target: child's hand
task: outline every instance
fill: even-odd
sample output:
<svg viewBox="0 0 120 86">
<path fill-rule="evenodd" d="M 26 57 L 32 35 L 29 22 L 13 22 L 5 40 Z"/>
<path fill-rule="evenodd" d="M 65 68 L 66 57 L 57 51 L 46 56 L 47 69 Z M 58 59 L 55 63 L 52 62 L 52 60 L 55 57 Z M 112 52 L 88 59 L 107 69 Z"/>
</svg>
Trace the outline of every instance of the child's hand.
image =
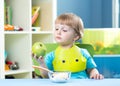
<svg viewBox="0 0 120 86">
<path fill-rule="evenodd" d="M 44 57 L 42 56 L 38 57 L 34 54 L 32 52 L 32 58 L 33 58 L 38 62 L 40 63 L 38 64 L 44 64 Z"/>
<path fill-rule="evenodd" d="M 47 68 L 44 61 L 44 57 L 42 56 L 38 57 L 34 54 L 32 52 L 32 58 L 34 58 L 40 65 L 41 66 L 45 68 Z M 49 73 L 43 70 L 40 70 L 39 68 L 40 74 L 43 78 L 48 78 L 48 76 L 47 73 Z"/>
<path fill-rule="evenodd" d="M 103 79 L 104 78 L 103 75 L 98 73 L 99 74 L 94 74 L 90 75 L 90 78 L 93 79 Z"/>
<path fill-rule="evenodd" d="M 88 72 L 90 76 L 90 79 L 103 79 L 105 77 L 103 75 L 99 73 L 97 69 L 93 68 L 94 69 L 89 69 Z"/>
</svg>

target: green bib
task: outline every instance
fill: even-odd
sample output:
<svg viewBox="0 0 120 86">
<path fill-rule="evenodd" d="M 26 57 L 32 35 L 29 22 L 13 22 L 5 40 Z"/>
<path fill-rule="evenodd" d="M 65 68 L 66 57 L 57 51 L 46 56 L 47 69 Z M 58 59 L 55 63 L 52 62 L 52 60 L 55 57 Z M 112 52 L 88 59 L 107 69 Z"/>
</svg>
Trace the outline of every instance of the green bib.
<svg viewBox="0 0 120 86">
<path fill-rule="evenodd" d="M 73 46 L 73 47 L 69 49 L 64 49 L 60 47 L 58 47 L 55 51 L 55 57 L 53 61 L 53 66 L 55 71 L 67 71 L 74 72 L 78 72 L 82 71 L 86 69 L 86 58 L 84 57 L 83 56 L 80 52 L 80 51 L 79 47 L 78 47 L 74 45 Z"/>
</svg>

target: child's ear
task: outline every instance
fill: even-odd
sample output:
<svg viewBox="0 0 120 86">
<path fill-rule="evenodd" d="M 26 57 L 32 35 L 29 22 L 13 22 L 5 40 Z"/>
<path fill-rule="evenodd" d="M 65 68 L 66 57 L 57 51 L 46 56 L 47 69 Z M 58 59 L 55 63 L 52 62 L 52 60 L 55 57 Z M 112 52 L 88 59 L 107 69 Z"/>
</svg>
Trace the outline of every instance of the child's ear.
<svg viewBox="0 0 120 86">
<path fill-rule="evenodd" d="M 74 40 L 75 41 L 79 39 L 81 37 L 77 35 L 75 35 Z"/>
</svg>

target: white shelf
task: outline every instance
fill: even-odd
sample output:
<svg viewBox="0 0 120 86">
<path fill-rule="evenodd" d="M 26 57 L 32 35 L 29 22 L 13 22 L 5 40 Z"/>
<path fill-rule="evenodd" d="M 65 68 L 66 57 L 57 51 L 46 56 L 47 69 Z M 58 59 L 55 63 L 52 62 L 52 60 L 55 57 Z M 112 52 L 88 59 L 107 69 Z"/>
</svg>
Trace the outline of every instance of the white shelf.
<svg viewBox="0 0 120 86">
<path fill-rule="evenodd" d="M 3 21 L 0 21 L 0 47 L 1 45 L 0 52 L 0 79 L 4 79 L 6 75 L 7 76 L 11 75 L 14 76 L 16 78 L 32 78 L 32 70 L 33 72 L 32 63 L 32 59 L 31 54 L 32 46 L 34 43 L 39 41 L 45 43 L 49 43 L 53 42 L 53 36 L 54 20 L 56 17 L 56 9 L 55 11 L 56 5 L 56 0 L 1 0 L 0 3 L 0 13 L 2 16 L 1 20 L 3 20 Z M 12 9 L 12 25 L 22 27 L 23 29 L 23 31 L 4 31 L 4 11 L 3 9 L 4 7 L 4 1 L 6 1 L 6 6 L 10 6 Z M 35 26 L 37 27 L 41 27 L 41 30 L 39 31 L 32 31 L 31 18 L 32 6 L 37 6 L 39 5 L 40 7 L 40 16 L 38 17 L 40 21 L 38 22 L 40 22 L 39 26 Z M 11 70 L 5 71 L 5 62 L 3 56 L 4 58 L 4 51 L 7 51 L 8 55 L 7 60 L 10 61 L 14 62 L 14 61 L 18 62 L 18 65 L 20 69 L 16 70 Z"/>
<path fill-rule="evenodd" d="M 51 31 L 33 31 L 32 34 L 53 34 L 53 32 Z"/>
<path fill-rule="evenodd" d="M 18 69 L 20 70 L 13 70 L 5 71 L 5 75 L 9 75 L 16 74 L 21 74 L 22 73 L 33 72 L 30 70 Z"/>
<path fill-rule="evenodd" d="M 3 33 L 8 34 L 29 34 L 31 32 L 25 31 L 6 31 Z"/>
<path fill-rule="evenodd" d="M 4 36 L 3 32 L 4 32 L 2 28 L 4 27 L 4 1 L 2 0 L 0 0 L 0 16 L 1 14 L 0 19 L 0 46 L 1 44 L 0 51 L 0 78 L 3 79 L 4 77 L 4 63 L 3 65 L 4 60 L 3 55 L 4 57 Z"/>
</svg>

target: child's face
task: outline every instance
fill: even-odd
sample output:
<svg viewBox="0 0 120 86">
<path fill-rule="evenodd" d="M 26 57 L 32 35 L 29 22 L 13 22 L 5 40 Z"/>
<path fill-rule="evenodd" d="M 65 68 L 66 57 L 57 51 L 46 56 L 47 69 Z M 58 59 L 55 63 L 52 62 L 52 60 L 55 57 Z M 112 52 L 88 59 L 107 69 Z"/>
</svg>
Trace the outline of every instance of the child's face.
<svg viewBox="0 0 120 86">
<path fill-rule="evenodd" d="M 73 29 L 66 25 L 60 24 L 55 24 L 55 28 L 54 35 L 56 42 L 63 45 L 67 45 L 73 43 L 76 39 L 77 35 L 74 30 L 75 29 Z"/>
</svg>

